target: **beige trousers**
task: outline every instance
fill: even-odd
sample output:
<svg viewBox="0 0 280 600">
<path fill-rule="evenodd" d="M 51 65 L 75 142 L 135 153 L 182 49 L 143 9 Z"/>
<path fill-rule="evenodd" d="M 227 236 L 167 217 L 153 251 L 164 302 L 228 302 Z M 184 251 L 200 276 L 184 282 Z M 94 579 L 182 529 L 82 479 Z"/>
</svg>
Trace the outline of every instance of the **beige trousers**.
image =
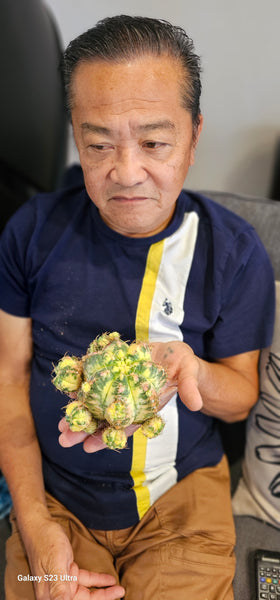
<svg viewBox="0 0 280 600">
<path fill-rule="evenodd" d="M 217 466 L 199 469 L 174 486 L 153 505 L 137 525 L 123 530 L 104 531 L 90 530 L 83 526 L 77 518 L 51 496 L 47 495 L 49 509 L 54 518 L 61 524 L 72 544 L 75 560 L 80 568 L 114 574 L 126 591 L 125 600 L 233 600 L 232 582 L 234 574 L 235 564 L 234 552 L 235 534 L 231 508 L 228 467 L 225 456 Z M 7 543 L 7 562 L 5 583 L 6 600 L 34 600 L 33 583 L 18 581 L 18 574 L 30 574 L 28 562 L 17 528 L 15 518 L 12 517 L 13 532 Z"/>
</svg>

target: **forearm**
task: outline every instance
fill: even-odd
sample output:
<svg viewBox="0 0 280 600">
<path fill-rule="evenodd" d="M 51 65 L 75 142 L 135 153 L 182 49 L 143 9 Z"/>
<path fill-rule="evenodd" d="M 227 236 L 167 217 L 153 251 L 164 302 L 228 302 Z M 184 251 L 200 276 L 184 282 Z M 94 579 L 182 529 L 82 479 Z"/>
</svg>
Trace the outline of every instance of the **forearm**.
<svg viewBox="0 0 280 600">
<path fill-rule="evenodd" d="M 230 422 L 241 420 L 247 417 L 250 409 L 257 400 L 259 388 L 258 381 L 258 364 L 259 354 L 258 350 L 237 355 L 212 362 L 208 362 L 196 356 L 190 346 L 182 342 L 171 341 L 169 342 L 152 344 L 154 359 L 165 366 L 170 381 L 178 386 L 179 395 L 183 403 L 191 410 L 201 410 L 206 414 Z"/>
<path fill-rule="evenodd" d="M 21 531 L 28 531 L 31 521 L 35 521 L 36 517 L 47 516 L 48 512 L 46 506 L 41 461 L 41 454 L 29 405 L 28 388 L 26 384 L 21 385 L 9 384 L 0 386 L 1 399 L 0 410 L 1 427 L 0 448 L 0 462 L 3 473 L 7 481 L 12 498 L 19 526 Z"/>
<path fill-rule="evenodd" d="M 199 359 L 198 387 L 202 397 L 203 403 L 202 412 L 208 415 L 213 416 L 228 422 L 232 422 L 244 419 L 247 417 L 250 410 L 257 400 L 258 396 L 258 377 L 256 369 L 255 377 L 247 377 L 246 371 L 241 373 L 225 363 L 210 363 Z"/>
</svg>

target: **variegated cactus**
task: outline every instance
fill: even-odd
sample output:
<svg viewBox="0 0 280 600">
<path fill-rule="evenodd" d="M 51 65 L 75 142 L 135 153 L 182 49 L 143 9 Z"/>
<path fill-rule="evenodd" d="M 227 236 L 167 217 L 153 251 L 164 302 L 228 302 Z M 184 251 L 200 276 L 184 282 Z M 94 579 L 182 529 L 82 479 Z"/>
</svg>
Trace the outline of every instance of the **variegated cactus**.
<svg viewBox="0 0 280 600">
<path fill-rule="evenodd" d="M 143 342 L 134 342 L 130 345 L 120 339 L 120 335 L 116 332 L 102 334 L 90 344 L 86 355 L 79 360 L 75 357 L 64 356 L 55 368 L 53 382 L 60 391 L 76 397 L 66 408 L 66 418 L 72 431 L 84 431 L 93 434 L 100 425 L 103 429 L 103 441 L 110 448 L 115 449 L 124 448 L 127 441 L 124 429 L 131 424 L 141 424 L 142 432 L 149 438 L 156 437 L 162 430 L 165 424 L 157 413 L 159 406 L 159 395 L 167 379 L 164 368 L 152 361 L 149 345 Z"/>
<path fill-rule="evenodd" d="M 54 373 L 53 384 L 61 391 L 67 394 L 71 394 L 72 392 L 76 392 L 81 384 L 82 380 L 82 364 L 80 360 L 75 357 L 65 355 L 59 362 L 57 367 L 54 369 Z"/>
</svg>

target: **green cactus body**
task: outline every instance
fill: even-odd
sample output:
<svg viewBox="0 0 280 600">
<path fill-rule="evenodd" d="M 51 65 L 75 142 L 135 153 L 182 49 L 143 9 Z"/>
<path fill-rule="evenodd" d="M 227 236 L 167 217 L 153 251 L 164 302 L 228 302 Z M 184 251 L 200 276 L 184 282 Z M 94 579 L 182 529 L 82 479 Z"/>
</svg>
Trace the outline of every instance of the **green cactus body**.
<svg viewBox="0 0 280 600">
<path fill-rule="evenodd" d="M 143 342 L 133 342 L 129 347 L 128 349 L 127 356 L 131 361 L 131 363 L 133 363 L 141 361 L 147 361 L 151 360 L 151 355 L 150 351 L 149 346 L 147 343 Z"/>
<path fill-rule="evenodd" d="M 61 359 L 57 365 L 54 370 L 54 374 L 53 383 L 61 392 L 65 393 L 69 393 L 76 392 L 79 388 L 81 384 L 82 378 L 82 364 L 80 360 L 75 357 L 68 356 L 66 355 Z"/>
<path fill-rule="evenodd" d="M 149 382 L 140 380 L 136 383 L 133 376 L 129 376 L 130 389 L 130 393 L 134 403 L 135 407 L 135 414 L 133 422 L 140 423 L 148 419 L 155 414 L 158 409 L 159 401 L 158 394 L 153 386 Z"/>
<path fill-rule="evenodd" d="M 77 395 L 80 411 L 82 406 L 98 422 L 105 422 L 105 428 L 103 434 L 103 440 L 109 448 L 123 448 L 126 443 L 126 436 L 123 429 L 133 423 L 141 424 L 147 422 L 143 432 L 149 438 L 156 436 L 162 431 L 164 424 L 161 418 L 156 414 L 159 407 L 159 394 L 166 381 L 165 369 L 151 360 L 151 354 L 148 344 L 143 342 L 134 342 L 130 345 L 121 340 L 117 331 L 99 336 L 90 345 L 87 353 L 79 362 L 82 367 Z M 77 413 L 72 421 L 68 421 L 71 429 L 79 426 L 78 421 L 82 422 L 82 414 Z M 70 391 L 65 389 L 66 393 Z"/>
<path fill-rule="evenodd" d="M 162 431 L 164 427 L 164 423 L 162 419 L 158 414 L 150 419 L 144 422 L 141 426 L 141 430 L 144 435 L 148 438 L 153 438 L 160 434 Z"/>
<path fill-rule="evenodd" d="M 116 450 L 125 448 L 127 441 L 126 435 L 123 429 L 116 429 L 112 427 L 107 427 L 109 428 L 105 429 L 102 435 L 103 442 L 108 446 L 108 448 Z"/>
<path fill-rule="evenodd" d="M 120 340 L 120 334 L 117 332 L 112 332 L 108 333 L 105 333 L 95 338 L 91 343 L 88 348 L 87 355 L 101 350 L 111 342 L 115 340 Z"/>
<path fill-rule="evenodd" d="M 92 416 L 89 410 L 85 408 L 81 402 L 77 401 L 73 401 L 66 406 L 65 416 L 66 420 L 69 424 L 71 430 L 77 432 L 81 431 L 85 431 L 88 433 L 94 433 L 97 429 L 98 423 Z"/>
<path fill-rule="evenodd" d="M 90 381 L 85 381 L 82 385 L 83 400 L 86 407 L 91 411 L 95 418 L 97 418 L 101 420 L 105 418 L 105 412 L 108 406 L 113 403 L 116 397 L 116 388 L 117 384 L 116 379 L 111 370 L 107 369 L 102 369 L 95 374 L 94 378 Z"/>
<path fill-rule="evenodd" d="M 86 381 L 91 381 L 95 374 L 97 372 L 104 368 L 104 360 L 101 352 L 94 352 L 94 353 L 87 355 L 84 356 L 82 360 L 83 364 L 83 370 L 84 376 Z"/>
</svg>

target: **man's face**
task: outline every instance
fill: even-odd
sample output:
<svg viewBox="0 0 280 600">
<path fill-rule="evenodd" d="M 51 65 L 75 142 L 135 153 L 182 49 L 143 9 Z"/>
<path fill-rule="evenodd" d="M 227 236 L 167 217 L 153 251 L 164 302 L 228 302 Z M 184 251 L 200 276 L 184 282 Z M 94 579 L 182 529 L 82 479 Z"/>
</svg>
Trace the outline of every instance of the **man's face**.
<svg viewBox="0 0 280 600">
<path fill-rule="evenodd" d="M 73 99 L 72 116 L 73 129 L 83 171 L 87 192 L 99 211 L 102 218 L 111 229 L 130 237 L 143 237 L 152 235 L 164 229 L 172 218 L 177 198 L 181 190 L 190 165 L 194 164 L 194 152 L 202 124 L 202 120 L 194 137 L 191 114 L 182 107 L 181 92 L 182 72 L 180 64 L 166 56 L 155 57 L 147 55 L 127 63 L 89 62 L 81 63 L 74 72 L 72 84 L 72 95 Z"/>
</svg>

